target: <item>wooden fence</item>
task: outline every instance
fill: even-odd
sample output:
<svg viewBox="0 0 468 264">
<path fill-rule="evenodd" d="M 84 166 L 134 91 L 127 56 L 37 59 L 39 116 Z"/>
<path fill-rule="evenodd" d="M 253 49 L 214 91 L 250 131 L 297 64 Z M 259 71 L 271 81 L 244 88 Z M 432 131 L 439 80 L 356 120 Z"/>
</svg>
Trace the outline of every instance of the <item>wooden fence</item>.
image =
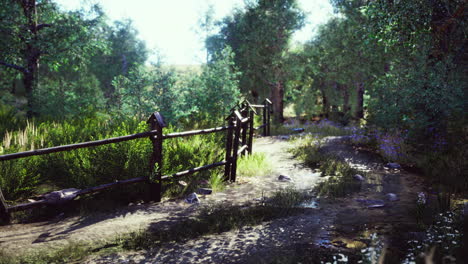
<svg viewBox="0 0 468 264">
<path fill-rule="evenodd" d="M 150 199 L 157 202 L 161 201 L 162 189 L 162 181 L 191 174 L 221 166 L 224 166 L 224 177 L 225 181 L 236 182 L 236 176 L 237 160 L 240 155 L 251 154 L 254 132 L 256 130 L 262 130 L 262 135 L 266 136 L 270 135 L 270 116 L 272 112 L 272 104 L 270 100 L 265 99 L 264 103 L 259 105 L 251 104 L 246 100 L 232 108 L 230 115 L 226 118 L 227 126 L 198 130 L 166 134 L 163 134 L 165 124 L 163 116 L 158 112 L 153 113 L 148 120 L 150 131 L 146 132 L 100 140 L 60 146 L 3 155 L 0 155 L 0 161 L 12 160 L 26 157 L 73 150 L 127 141 L 142 138 L 149 138 L 153 146 L 153 150 L 149 159 L 149 168 L 150 172 L 148 177 L 140 177 L 128 179 L 80 190 L 73 194 L 73 198 L 81 195 L 93 193 L 118 186 L 142 182 L 147 182 L 150 189 Z M 226 139 L 225 146 L 226 150 L 225 159 L 222 161 L 187 170 L 169 175 L 163 175 L 163 141 L 167 139 L 220 132 L 226 131 Z M 5 222 L 9 221 L 11 212 L 23 210 L 47 204 L 49 203 L 46 199 L 33 202 L 8 206 L 0 189 L 0 219 Z M 254 127 L 254 115 L 258 114 L 262 116 L 263 123 L 258 127 Z M 262 114 L 258 110 L 262 109 Z"/>
</svg>

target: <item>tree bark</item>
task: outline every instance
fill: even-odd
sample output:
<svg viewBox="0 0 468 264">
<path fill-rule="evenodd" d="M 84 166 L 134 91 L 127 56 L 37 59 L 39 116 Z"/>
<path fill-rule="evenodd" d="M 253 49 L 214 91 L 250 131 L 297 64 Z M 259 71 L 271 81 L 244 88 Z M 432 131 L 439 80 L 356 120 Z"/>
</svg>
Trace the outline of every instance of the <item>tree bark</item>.
<svg viewBox="0 0 468 264">
<path fill-rule="evenodd" d="M 364 83 L 360 82 L 357 82 L 356 85 L 356 96 L 357 96 L 356 100 L 357 104 L 356 105 L 355 118 L 358 119 L 362 119 L 364 116 L 364 109 L 363 105 L 364 101 L 364 95 L 365 91 L 364 87 Z"/>
<path fill-rule="evenodd" d="M 344 84 L 337 84 L 339 88 L 342 91 L 343 95 L 343 111 L 342 111 L 345 115 L 350 112 L 351 108 L 349 102 L 349 93 L 348 86 Z"/>
<path fill-rule="evenodd" d="M 321 94 L 322 100 L 322 115 L 327 118 L 328 118 L 329 109 L 330 109 L 328 98 L 325 92 L 325 89 L 322 87 L 323 88 L 319 89 Z"/>
<path fill-rule="evenodd" d="M 278 81 L 272 84 L 272 86 L 271 97 L 273 105 L 273 111 L 274 121 L 278 123 L 282 123 L 284 121 L 283 110 L 284 105 L 283 104 L 284 90 L 284 86 L 281 81 Z"/>
</svg>

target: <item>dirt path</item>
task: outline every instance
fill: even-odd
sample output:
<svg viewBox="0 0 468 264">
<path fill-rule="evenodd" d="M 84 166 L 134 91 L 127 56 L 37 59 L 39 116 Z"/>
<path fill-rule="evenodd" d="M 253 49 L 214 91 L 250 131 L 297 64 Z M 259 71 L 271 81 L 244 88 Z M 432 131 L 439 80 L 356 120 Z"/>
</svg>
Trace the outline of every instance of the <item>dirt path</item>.
<svg viewBox="0 0 468 264">
<path fill-rule="evenodd" d="M 422 189 L 420 177 L 403 172 L 385 170 L 382 163 L 372 154 L 356 150 L 345 142 L 346 138 L 328 138 L 322 150 L 337 155 L 359 169 L 369 171 L 362 185 L 362 191 L 351 196 L 331 201 L 322 198 L 319 209 L 309 209 L 303 214 L 275 220 L 261 225 L 243 228 L 215 235 L 206 236 L 183 243 L 168 243 L 161 247 L 147 251 L 129 252 L 89 258 L 86 263 L 266 263 L 296 254 L 314 254 L 324 248 L 340 252 L 368 244 L 365 237 L 374 232 L 380 234 L 386 242 L 394 239 L 391 234 L 395 228 L 411 222 L 411 212 L 414 204 L 415 194 Z M 188 205 L 182 199 L 158 204 L 136 205 L 121 209 L 113 214 L 100 214 L 87 217 L 75 217 L 39 223 L 13 225 L 0 227 L 0 244 L 3 249 L 12 252 L 22 252 L 39 248 L 48 248 L 61 246 L 69 242 L 102 240 L 115 235 L 143 229 L 156 223 L 191 215 L 196 211 L 197 205 Z M 241 178 L 238 184 L 229 185 L 225 191 L 201 198 L 201 203 L 228 201 L 235 203 L 248 202 L 281 188 L 289 186 L 306 191 L 311 190 L 320 179 L 319 173 L 315 173 L 293 158 L 286 150 L 291 147 L 291 142 L 275 137 L 257 139 L 254 146 L 254 151 L 266 153 L 273 166 L 274 174 L 262 177 Z M 356 199 L 376 199 L 385 200 L 385 195 L 391 192 L 397 195 L 398 201 L 385 203 L 384 208 L 370 209 Z M 281 182 L 277 179 L 280 174 L 286 175 L 292 178 L 293 182 Z"/>
<path fill-rule="evenodd" d="M 0 227 L 0 244 L 3 250 L 17 253 L 44 248 L 60 247 L 71 242 L 81 242 L 101 240 L 121 234 L 144 229 L 151 224 L 187 216 L 195 212 L 197 205 L 186 204 L 183 199 L 179 199 L 158 204 L 149 204 L 133 205 L 126 208 L 122 208 L 112 213 L 99 213 L 88 216 L 80 216 L 65 218 L 58 217 L 49 221 L 26 224 L 16 224 Z M 271 138 L 261 138 L 256 141 L 254 147 L 256 151 L 268 152 L 268 155 L 275 166 L 274 170 L 289 175 L 294 179 L 294 183 L 282 182 L 277 181 L 278 173 L 263 177 L 240 178 L 241 184 L 232 184 L 223 191 L 201 198 L 201 203 L 228 201 L 235 204 L 239 204 L 261 198 L 262 194 L 266 196 L 277 189 L 292 185 L 301 188 L 310 187 L 318 179 L 318 175 L 313 175 L 310 169 L 301 167 L 299 163 L 293 159 L 287 151 L 288 146 L 287 142 Z"/>
</svg>

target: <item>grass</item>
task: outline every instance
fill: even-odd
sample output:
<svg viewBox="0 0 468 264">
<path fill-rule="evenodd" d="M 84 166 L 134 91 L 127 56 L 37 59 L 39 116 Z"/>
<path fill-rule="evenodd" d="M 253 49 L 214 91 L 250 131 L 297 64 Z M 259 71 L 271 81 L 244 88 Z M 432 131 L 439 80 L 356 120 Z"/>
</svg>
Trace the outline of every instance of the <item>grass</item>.
<svg viewBox="0 0 468 264">
<path fill-rule="evenodd" d="M 319 183 L 316 189 L 318 194 L 322 196 L 337 197 L 342 197 L 353 192 L 360 190 L 360 182 L 354 179 L 353 176 L 357 174 L 365 175 L 365 173 L 351 167 L 345 162 L 333 156 L 321 152 L 321 139 L 318 137 L 306 136 L 308 137 L 296 141 L 296 147 L 290 150 L 295 157 L 300 159 L 309 167 L 320 170 L 323 176 L 329 176 L 327 180 Z"/>
<path fill-rule="evenodd" d="M 29 253 L 24 255 L 16 256 L 6 253 L 0 250 L 0 264 L 38 264 L 61 263 L 76 263 L 92 253 L 92 246 L 84 243 L 71 243 L 66 246 L 60 248 L 37 251 L 33 253 Z"/>
<path fill-rule="evenodd" d="M 323 176 L 330 176 L 327 180 L 319 183 L 316 189 L 319 195 L 323 196 L 334 197 L 343 197 L 354 192 L 359 191 L 361 187 L 361 183 L 357 180 L 352 177 L 357 174 L 365 175 L 365 173 L 350 167 L 346 162 L 337 159 L 334 157 L 330 156 L 321 162 L 320 169 Z"/>
<path fill-rule="evenodd" d="M 268 175 L 272 173 L 272 166 L 266 157 L 265 153 L 254 153 L 251 155 L 247 155 L 243 156 L 238 160 L 237 169 L 237 173 L 242 176 L 250 177 L 255 176 L 264 176 Z"/>
</svg>

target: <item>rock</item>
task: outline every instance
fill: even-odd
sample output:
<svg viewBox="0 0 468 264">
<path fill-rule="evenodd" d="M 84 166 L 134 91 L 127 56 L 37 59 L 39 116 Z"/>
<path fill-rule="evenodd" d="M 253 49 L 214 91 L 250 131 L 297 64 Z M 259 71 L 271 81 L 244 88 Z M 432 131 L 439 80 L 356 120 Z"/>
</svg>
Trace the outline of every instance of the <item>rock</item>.
<svg viewBox="0 0 468 264">
<path fill-rule="evenodd" d="M 385 165 L 387 168 L 394 169 L 399 169 L 401 168 L 400 164 L 396 163 L 388 163 Z"/>
<path fill-rule="evenodd" d="M 381 208 L 385 206 L 385 204 L 383 200 L 379 200 L 361 199 L 356 199 L 356 201 L 364 205 L 368 208 Z"/>
<path fill-rule="evenodd" d="M 392 193 L 387 193 L 385 196 L 388 201 L 395 201 L 399 200 L 398 196 L 396 194 Z"/>
<path fill-rule="evenodd" d="M 289 182 L 293 180 L 288 176 L 284 175 L 280 175 L 278 178 L 278 180 L 284 182 Z"/>
<path fill-rule="evenodd" d="M 197 192 L 198 194 L 203 195 L 207 195 L 212 194 L 212 189 L 206 188 L 199 188 Z"/>
<path fill-rule="evenodd" d="M 185 200 L 186 202 L 191 204 L 195 203 L 199 203 L 200 201 L 196 193 L 192 193 L 190 194 L 189 194 Z"/>
<path fill-rule="evenodd" d="M 70 189 L 65 189 L 51 192 L 45 195 L 44 196 L 44 200 L 49 204 L 62 204 L 75 198 L 80 190 L 75 188 L 68 188 Z"/>
<path fill-rule="evenodd" d="M 303 128 L 295 128 L 291 130 L 294 132 L 299 132 L 297 133 L 302 132 L 303 132 L 306 130 Z"/>
<path fill-rule="evenodd" d="M 364 177 L 362 175 L 358 174 L 357 174 L 353 176 L 354 179 L 360 181 L 364 181 Z"/>
<path fill-rule="evenodd" d="M 185 187 L 188 185 L 185 181 L 180 180 L 179 182 L 178 180 L 178 184 Z"/>
<path fill-rule="evenodd" d="M 280 136 L 280 139 L 283 140 L 289 140 L 290 138 L 290 136 L 285 136 L 287 135 L 283 136 Z"/>
</svg>

